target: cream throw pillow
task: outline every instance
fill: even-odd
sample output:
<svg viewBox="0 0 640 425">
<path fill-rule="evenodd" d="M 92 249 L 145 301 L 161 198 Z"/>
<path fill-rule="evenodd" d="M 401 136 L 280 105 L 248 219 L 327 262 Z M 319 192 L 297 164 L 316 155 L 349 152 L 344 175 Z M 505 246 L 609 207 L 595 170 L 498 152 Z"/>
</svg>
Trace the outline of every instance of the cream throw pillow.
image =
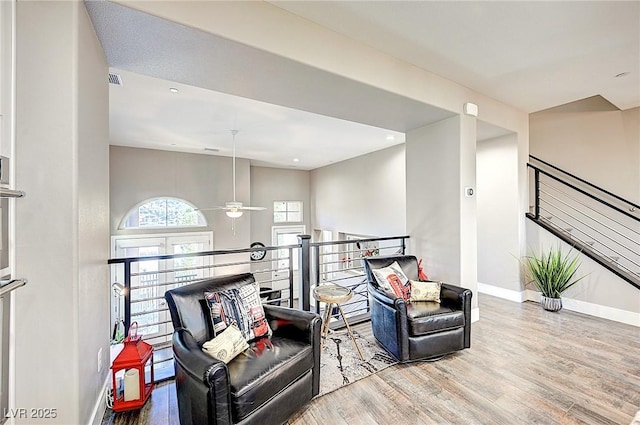
<svg viewBox="0 0 640 425">
<path fill-rule="evenodd" d="M 411 288 L 411 292 L 410 301 L 413 302 L 426 301 L 430 301 L 440 303 L 441 282 L 427 281 L 420 281 L 410 280 Z"/>
<path fill-rule="evenodd" d="M 202 349 L 207 353 L 217 359 L 228 363 L 239 354 L 246 350 L 249 346 L 242 333 L 235 324 L 230 324 L 226 329 L 213 339 L 204 343 Z"/>
</svg>

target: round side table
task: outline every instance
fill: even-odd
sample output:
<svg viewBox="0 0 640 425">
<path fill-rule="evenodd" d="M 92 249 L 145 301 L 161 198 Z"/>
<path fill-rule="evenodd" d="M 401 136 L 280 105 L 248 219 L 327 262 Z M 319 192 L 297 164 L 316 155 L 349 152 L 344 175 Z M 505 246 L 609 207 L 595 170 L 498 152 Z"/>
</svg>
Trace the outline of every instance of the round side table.
<svg viewBox="0 0 640 425">
<path fill-rule="evenodd" d="M 329 324 L 331 313 L 333 306 L 336 306 L 339 310 L 348 332 L 361 359 L 364 361 L 364 358 L 357 344 L 349 325 L 341 308 L 341 304 L 348 301 L 352 298 L 353 294 L 351 289 L 341 286 L 333 284 L 322 284 L 314 288 L 313 293 L 314 297 L 318 302 L 322 302 L 326 304 L 323 318 L 322 331 L 322 345 L 324 348 L 329 328 Z"/>
</svg>

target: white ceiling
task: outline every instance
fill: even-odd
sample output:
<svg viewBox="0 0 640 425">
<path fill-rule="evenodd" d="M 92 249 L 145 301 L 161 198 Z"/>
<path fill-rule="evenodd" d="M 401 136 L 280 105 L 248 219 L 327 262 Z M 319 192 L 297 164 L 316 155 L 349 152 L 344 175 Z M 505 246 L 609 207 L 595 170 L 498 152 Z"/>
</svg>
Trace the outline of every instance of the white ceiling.
<svg viewBox="0 0 640 425">
<path fill-rule="evenodd" d="M 308 170 L 402 143 L 405 139 L 404 133 L 302 111 L 192 86 L 120 70 L 111 69 L 122 77 L 124 86 L 110 85 L 110 144 L 135 147 L 227 156 L 232 154 L 232 129 L 239 130 L 236 136 L 237 156 L 251 159 L 252 165 L 286 167 Z M 180 92 L 172 93 L 169 88 L 177 88 Z"/>
<path fill-rule="evenodd" d="M 451 116 L 449 112 L 370 87 L 213 35 L 178 25 L 110 2 L 86 2 L 112 71 L 123 75 L 124 87 L 110 86 L 110 133 L 111 144 L 202 153 L 206 147 L 220 150 L 214 154 L 229 155 L 231 147 L 230 129 L 238 129 L 238 156 L 251 159 L 253 164 L 311 169 L 404 142 L 403 132 Z M 279 2 L 275 5 L 494 98 L 528 112 L 532 112 L 600 94 L 621 109 L 640 106 L 640 2 L 473 2 L 387 1 Z M 177 87 L 180 93 L 169 93 L 168 87 Z M 630 72 L 626 77 L 613 77 L 622 72 Z M 500 129 L 491 128 L 491 134 L 500 134 Z"/>
<path fill-rule="evenodd" d="M 534 112 L 596 95 L 602 96 L 622 110 L 640 106 L 640 1 L 336 1 L 270 1 L 279 7 L 401 59 L 527 112 Z M 614 76 L 629 71 L 629 76 L 620 79 Z"/>
</svg>

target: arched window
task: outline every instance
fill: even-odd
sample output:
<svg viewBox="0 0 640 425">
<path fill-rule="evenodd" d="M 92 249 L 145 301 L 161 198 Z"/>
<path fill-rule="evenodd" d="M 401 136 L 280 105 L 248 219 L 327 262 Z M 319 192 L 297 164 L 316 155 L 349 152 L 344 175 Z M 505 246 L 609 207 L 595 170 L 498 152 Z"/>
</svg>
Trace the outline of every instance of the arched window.
<svg viewBox="0 0 640 425">
<path fill-rule="evenodd" d="M 180 199 L 167 197 L 148 200 L 131 209 L 125 217 L 120 227 L 123 229 L 162 228 L 199 227 L 203 227 L 207 226 L 207 222 L 203 214 L 199 211 L 191 204 L 186 201 Z"/>
</svg>

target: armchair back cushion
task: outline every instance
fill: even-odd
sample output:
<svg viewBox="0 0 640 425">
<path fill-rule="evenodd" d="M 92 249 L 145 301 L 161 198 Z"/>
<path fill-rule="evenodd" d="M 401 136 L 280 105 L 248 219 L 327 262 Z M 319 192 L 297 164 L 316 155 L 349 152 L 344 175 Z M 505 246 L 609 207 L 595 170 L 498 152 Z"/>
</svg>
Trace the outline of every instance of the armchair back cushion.
<svg viewBox="0 0 640 425">
<path fill-rule="evenodd" d="M 390 256 L 388 257 L 371 257 L 366 259 L 366 262 L 369 267 L 365 267 L 369 282 L 375 283 L 375 286 L 379 286 L 372 272 L 373 269 L 378 269 L 388 267 L 396 261 L 409 280 L 418 280 L 418 271 L 417 258 L 414 256 Z"/>
<path fill-rule="evenodd" d="M 172 319 L 174 325 L 174 329 L 183 328 L 188 329 L 199 345 L 215 337 L 212 327 L 209 310 L 208 306 L 204 298 L 204 292 L 212 292 L 218 290 L 222 287 L 229 289 L 235 288 L 238 289 L 246 284 L 255 284 L 255 278 L 250 272 L 239 275 L 224 276 L 179 288 L 180 290 L 172 290 L 171 295 L 167 300 Z"/>
</svg>

